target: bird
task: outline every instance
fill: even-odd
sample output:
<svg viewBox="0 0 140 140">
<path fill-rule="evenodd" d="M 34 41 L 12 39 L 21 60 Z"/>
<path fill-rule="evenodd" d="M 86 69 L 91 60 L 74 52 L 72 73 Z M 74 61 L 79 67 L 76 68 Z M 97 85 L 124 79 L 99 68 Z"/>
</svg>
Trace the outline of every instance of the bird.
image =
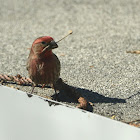
<svg viewBox="0 0 140 140">
<path fill-rule="evenodd" d="M 61 66 L 60 62 L 58 58 L 52 51 L 54 49 L 59 47 L 52 37 L 48 36 L 43 36 L 36 39 L 35 40 L 32 45 L 30 51 L 29 56 L 27 62 L 27 68 L 29 76 L 29 77 L 33 82 L 34 84 L 30 96 L 33 92 L 35 87 L 35 85 L 41 84 L 42 86 L 46 85 L 50 85 L 53 89 L 54 88 L 56 94 L 55 82 L 56 83 L 60 76 L 60 72 Z"/>
</svg>

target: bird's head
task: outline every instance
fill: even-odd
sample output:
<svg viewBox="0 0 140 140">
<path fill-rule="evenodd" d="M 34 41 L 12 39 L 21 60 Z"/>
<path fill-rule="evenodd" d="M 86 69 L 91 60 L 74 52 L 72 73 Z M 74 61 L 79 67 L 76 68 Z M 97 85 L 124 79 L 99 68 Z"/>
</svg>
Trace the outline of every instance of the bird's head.
<svg viewBox="0 0 140 140">
<path fill-rule="evenodd" d="M 52 53 L 52 49 L 54 49 L 58 47 L 58 46 L 52 37 L 48 36 L 45 36 L 37 38 L 34 42 L 33 41 L 31 52 L 32 50 L 34 54 L 37 55 L 51 54 Z"/>
</svg>

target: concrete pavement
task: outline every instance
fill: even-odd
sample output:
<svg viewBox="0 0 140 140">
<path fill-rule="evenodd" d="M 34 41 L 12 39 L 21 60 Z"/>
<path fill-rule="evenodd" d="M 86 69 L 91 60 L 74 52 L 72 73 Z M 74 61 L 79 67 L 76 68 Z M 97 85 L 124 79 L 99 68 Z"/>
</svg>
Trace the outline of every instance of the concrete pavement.
<svg viewBox="0 0 140 140">
<path fill-rule="evenodd" d="M 140 14 L 139 10 L 140 4 L 139 0 L 111 0 L 113 1 L 105 0 L 82 0 L 84 1 L 76 0 L 58 0 L 60 1 L 54 0 L 51 1 L 47 0 L 29 0 L 20 1 L 16 0 L 0 0 L 0 37 L 1 41 L 0 50 L 0 73 L 13 75 L 20 74 L 23 76 L 28 76 L 26 68 L 26 61 L 29 54 L 28 48 L 30 48 L 32 43 L 37 37 L 47 35 L 52 36 L 57 41 L 69 30 L 73 30 L 73 35 L 59 43 L 59 48 L 53 51 L 59 57 L 62 66 L 61 73 L 62 79 L 66 80 L 68 84 L 79 88 L 80 92 L 90 101 L 94 104 L 93 108 L 95 113 L 105 116 L 110 117 L 114 115 L 116 120 L 125 121 L 130 121 L 140 119 L 140 55 L 126 53 L 127 50 L 140 50 Z M 44 94 L 51 95 L 55 92 L 50 89 L 43 89 L 35 88 L 35 94 Z M 18 86 L 21 90 L 30 92 L 31 88 Z"/>
</svg>

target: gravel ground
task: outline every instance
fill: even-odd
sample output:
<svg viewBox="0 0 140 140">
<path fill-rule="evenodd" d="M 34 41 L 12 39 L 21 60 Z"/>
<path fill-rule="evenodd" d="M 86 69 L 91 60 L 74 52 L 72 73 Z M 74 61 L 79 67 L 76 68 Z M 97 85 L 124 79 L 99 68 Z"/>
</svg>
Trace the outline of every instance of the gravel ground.
<svg viewBox="0 0 140 140">
<path fill-rule="evenodd" d="M 53 51 L 59 57 L 62 66 L 61 73 L 61 78 L 67 81 L 68 84 L 79 88 L 82 94 L 90 101 L 94 103 L 93 112 L 108 117 L 114 116 L 116 120 L 125 121 L 131 121 L 140 119 L 140 64 L 140 55 L 126 53 L 127 50 L 140 50 L 140 14 L 139 10 L 140 4 L 140 0 L 93 0 L 82 0 L 84 1 L 76 0 L 51 0 L 53 1 L 45 0 L 23 0 L 0 0 L 0 36 L 1 40 L 0 53 L 0 73 L 12 75 L 20 74 L 27 77 L 28 75 L 26 68 L 26 63 L 29 53 L 29 49 L 34 39 L 40 36 L 48 35 L 53 37 L 57 41 L 70 30 L 73 30 L 73 35 L 59 43 L 59 48 Z M 45 94 L 50 95 L 54 93 L 54 91 L 50 89 L 43 89 L 35 88 L 35 94 Z M 32 88 L 19 86 L 20 89 L 29 92 Z"/>
</svg>

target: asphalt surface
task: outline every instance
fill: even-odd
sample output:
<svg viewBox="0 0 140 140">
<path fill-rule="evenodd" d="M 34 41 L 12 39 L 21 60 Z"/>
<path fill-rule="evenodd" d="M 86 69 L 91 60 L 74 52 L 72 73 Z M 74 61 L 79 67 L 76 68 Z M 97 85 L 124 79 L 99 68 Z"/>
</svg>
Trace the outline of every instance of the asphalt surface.
<svg viewBox="0 0 140 140">
<path fill-rule="evenodd" d="M 140 55 L 125 53 L 129 50 L 140 50 L 140 14 L 139 10 L 140 4 L 140 0 L 111 0 L 113 1 L 105 0 L 82 0 L 84 1 L 76 0 L 51 0 L 53 1 L 45 0 L 26 0 L 22 1 L 14 0 L 0 0 L 0 43 L 0 73 L 12 75 L 20 74 L 27 77 L 28 73 L 26 69 L 26 63 L 29 52 L 28 48 L 30 48 L 34 40 L 38 37 L 48 35 L 53 37 L 57 41 L 70 30 L 72 30 L 73 34 L 59 43 L 59 48 L 53 51 L 59 58 L 61 62 L 61 78 L 65 80 L 71 86 L 79 87 L 80 92 L 90 101 L 94 104 L 93 108 L 93 112 L 108 117 L 114 116 L 115 120 L 126 121 L 130 121 L 140 119 Z M 45 94 L 50 95 L 54 93 L 54 91 L 50 89 L 45 89 L 35 88 L 35 94 Z M 25 87 L 19 86 L 20 89 L 24 91 L 30 91 L 32 87 Z"/>
</svg>

